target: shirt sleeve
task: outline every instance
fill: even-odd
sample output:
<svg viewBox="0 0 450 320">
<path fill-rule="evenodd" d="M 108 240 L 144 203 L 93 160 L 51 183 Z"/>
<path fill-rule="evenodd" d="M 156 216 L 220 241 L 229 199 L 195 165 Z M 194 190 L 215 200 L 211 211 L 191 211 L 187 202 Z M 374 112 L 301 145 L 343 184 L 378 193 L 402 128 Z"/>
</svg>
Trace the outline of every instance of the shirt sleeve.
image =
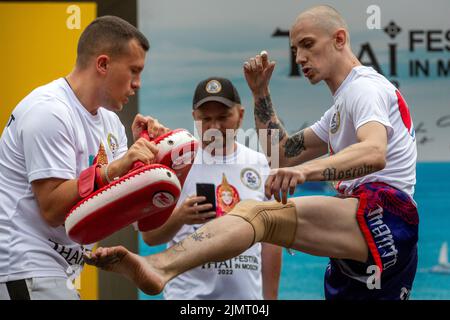
<svg viewBox="0 0 450 320">
<path fill-rule="evenodd" d="M 120 137 L 119 148 L 116 156 L 115 159 L 118 159 L 124 156 L 128 150 L 128 146 L 127 137 L 126 133 L 125 128 L 122 123 L 118 119 L 119 123 L 119 127 Z"/>
<path fill-rule="evenodd" d="M 324 114 L 321 118 L 320 120 L 319 120 L 310 127 L 317 136 L 323 141 L 328 144 L 329 140 L 329 129 L 333 108 L 329 108 Z"/>
<path fill-rule="evenodd" d="M 359 85 L 352 90 L 351 100 L 349 101 L 350 115 L 352 118 L 356 131 L 362 126 L 367 123 L 373 121 L 379 122 L 385 126 L 388 134 L 388 138 L 392 137 L 394 130 L 389 118 L 389 108 L 390 104 L 388 95 L 383 92 L 372 85 L 367 84 L 363 86 Z"/>
<path fill-rule="evenodd" d="M 23 115 L 19 125 L 19 134 L 22 141 L 26 168 L 29 182 L 40 179 L 51 178 L 72 179 L 76 177 L 76 141 L 71 117 L 65 104 L 53 98 L 49 99 L 43 100 L 30 107 L 30 110 Z"/>
<path fill-rule="evenodd" d="M 259 164 L 260 164 L 261 181 L 261 185 L 262 191 L 264 194 L 264 201 L 269 201 L 274 200 L 274 197 L 268 198 L 266 197 L 264 192 L 265 190 L 265 183 L 270 174 L 271 169 L 268 163 L 266 156 L 262 154 L 260 154 Z"/>
</svg>

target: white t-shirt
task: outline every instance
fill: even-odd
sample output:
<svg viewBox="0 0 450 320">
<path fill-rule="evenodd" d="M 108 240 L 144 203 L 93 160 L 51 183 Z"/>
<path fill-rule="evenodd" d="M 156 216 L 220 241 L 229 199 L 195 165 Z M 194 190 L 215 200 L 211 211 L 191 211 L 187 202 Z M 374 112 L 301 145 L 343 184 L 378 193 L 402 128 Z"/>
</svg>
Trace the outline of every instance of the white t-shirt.
<svg viewBox="0 0 450 320">
<path fill-rule="evenodd" d="M 82 251 L 91 247 L 85 248 L 69 239 L 63 226 L 53 228 L 46 224 L 40 214 L 37 202 L 31 190 L 31 182 L 38 179 L 52 178 L 71 179 L 77 178 L 81 172 L 92 164 L 94 158 L 98 153 L 100 162 L 110 161 L 123 155 L 127 149 L 127 141 L 124 127 L 116 114 L 103 108 L 99 109 L 96 115 L 90 114 L 81 104 L 65 80 L 61 78 L 33 91 L 20 102 L 13 111 L 11 118 L 1 137 L 0 146 L 0 282 L 4 282 L 33 277 L 67 277 L 79 271 L 82 260 Z"/>
<path fill-rule="evenodd" d="M 412 197 L 414 193 L 414 188 L 416 181 L 416 162 L 417 154 L 415 134 L 411 116 L 407 105 L 397 88 L 371 67 L 358 66 L 353 69 L 336 92 L 334 96 L 334 105 L 326 112 L 322 118 L 311 127 L 320 139 L 328 143 L 330 154 L 334 154 L 349 146 L 358 142 L 356 134 L 358 128 L 371 121 L 376 121 L 382 124 L 387 128 L 388 138 L 386 161 L 386 166 L 383 170 L 369 174 L 357 179 L 342 181 L 346 173 L 342 173 L 339 177 L 336 172 L 337 189 L 345 193 L 350 193 L 355 187 L 368 182 L 384 182 L 407 193 Z M 364 173 L 365 168 L 355 168 Z"/>
<path fill-rule="evenodd" d="M 193 165 L 187 177 L 178 202 L 180 206 L 188 196 L 196 195 L 196 183 L 211 183 L 215 185 L 216 197 L 216 212 L 227 214 L 240 200 L 251 199 L 265 201 L 264 190 L 264 184 L 270 170 L 265 156 L 242 145 L 237 143 L 236 152 L 226 157 L 211 157 L 206 151 L 198 152 Z M 164 290 L 164 299 L 194 300 L 198 299 L 225 300 L 233 299 L 238 300 L 246 299 L 250 300 L 263 299 L 262 290 L 261 259 L 261 244 L 257 243 L 238 256 L 223 262 L 215 262 L 207 263 L 184 273 L 173 279 L 167 284 Z M 184 225 L 168 245 L 172 246 L 200 228 L 202 224 L 197 225 Z"/>
</svg>

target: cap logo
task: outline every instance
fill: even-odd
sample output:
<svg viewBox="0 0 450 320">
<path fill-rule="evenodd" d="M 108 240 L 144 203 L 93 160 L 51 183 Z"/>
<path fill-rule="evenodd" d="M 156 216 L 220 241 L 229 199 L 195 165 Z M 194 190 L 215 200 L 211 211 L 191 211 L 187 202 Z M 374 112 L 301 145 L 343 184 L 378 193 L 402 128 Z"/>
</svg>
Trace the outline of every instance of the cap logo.
<svg viewBox="0 0 450 320">
<path fill-rule="evenodd" d="M 211 80 L 206 84 L 206 88 L 205 88 L 208 93 L 213 94 L 219 93 L 222 89 L 222 87 L 219 81 L 215 80 Z"/>
</svg>

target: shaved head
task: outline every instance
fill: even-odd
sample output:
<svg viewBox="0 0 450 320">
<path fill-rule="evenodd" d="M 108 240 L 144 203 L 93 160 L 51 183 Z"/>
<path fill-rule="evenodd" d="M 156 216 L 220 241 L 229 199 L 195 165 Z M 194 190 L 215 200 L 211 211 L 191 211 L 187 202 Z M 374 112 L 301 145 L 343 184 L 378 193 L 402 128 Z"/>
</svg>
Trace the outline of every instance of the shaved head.
<svg viewBox="0 0 450 320">
<path fill-rule="evenodd" d="M 330 6 L 326 5 L 319 5 L 311 8 L 301 13 L 297 18 L 293 26 L 295 26 L 301 22 L 306 21 L 312 22 L 315 26 L 321 29 L 330 35 L 334 34 L 338 29 L 344 29 L 348 35 L 348 28 L 347 24 L 341 15 L 337 10 Z"/>
<path fill-rule="evenodd" d="M 290 30 L 290 41 L 292 50 L 295 56 L 295 60 L 297 64 L 302 66 L 302 70 L 306 78 L 313 84 L 319 83 L 322 80 L 326 82 L 332 92 L 336 91 L 338 87 L 348 74 L 352 68 L 361 64 L 352 51 L 350 43 L 350 38 L 347 24 L 340 13 L 331 6 L 323 5 L 319 5 L 300 13 Z"/>
</svg>

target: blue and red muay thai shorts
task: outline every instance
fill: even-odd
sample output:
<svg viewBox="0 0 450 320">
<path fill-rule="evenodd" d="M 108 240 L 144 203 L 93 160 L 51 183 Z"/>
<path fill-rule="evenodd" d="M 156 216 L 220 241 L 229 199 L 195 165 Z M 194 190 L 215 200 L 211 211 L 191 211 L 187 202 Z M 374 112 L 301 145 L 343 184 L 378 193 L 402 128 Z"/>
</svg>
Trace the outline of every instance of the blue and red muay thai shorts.
<svg viewBox="0 0 450 320">
<path fill-rule="evenodd" d="M 355 197 L 359 199 L 359 206 L 356 214 L 357 221 L 367 243 L 369 250 L 368 262 L 364 263 L 352 260 L 340 259 L 330 259 L 325 275 L 325 296 L 327 300 L 341 299 L 350 300 L 372 300 L 376 299 L 397 300 L 408 299 L 411 291 L 416 272 L 418 259 L 417 250 L 419 218 L 417 208 L 412 198 L 407 194 L 384 183 L 376 182 L 363 184 L 354 189 L 350 197 Z M 345 198 L 350 196 L 340 194 L 336 196 Z"/>
</svg>

